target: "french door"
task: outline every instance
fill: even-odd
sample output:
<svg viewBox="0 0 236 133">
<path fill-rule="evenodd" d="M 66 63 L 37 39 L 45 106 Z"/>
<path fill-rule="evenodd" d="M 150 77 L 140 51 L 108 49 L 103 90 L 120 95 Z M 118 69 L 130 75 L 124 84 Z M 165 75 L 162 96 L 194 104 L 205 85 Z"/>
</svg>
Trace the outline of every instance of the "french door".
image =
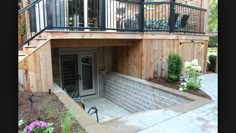
<svg viewBox="0 0 236 133">
<path fill-rule="evenodd" d="M 96 94 L 95 89 L 95 74 L 94 57 L 92 54 L 88 55 L 81 55 L 75 54 L 72 54 L 68 55 L 62 55 L 61 58 L 61 65 L 62 83 L 62 87 L 67 93 L 69 95 L 73 98 L 87 95 Z"/>
<path fill-rule="evenodd" d="M 95 94 L 95 82 L 94 77 L 95 73 L 94 68 L 94 59 L 93 55 L 79 55 L 79 72 L 80 78 L 79 82 L 80 86 L 79 87 L 79 91 L 81 96 Z"/>
</svg>

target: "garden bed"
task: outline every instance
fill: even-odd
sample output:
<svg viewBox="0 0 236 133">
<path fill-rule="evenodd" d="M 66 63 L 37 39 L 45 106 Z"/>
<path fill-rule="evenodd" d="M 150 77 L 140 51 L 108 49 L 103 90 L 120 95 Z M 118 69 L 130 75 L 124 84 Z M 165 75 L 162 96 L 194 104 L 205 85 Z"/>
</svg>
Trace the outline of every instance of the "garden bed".
<svg viewBox="0 0 236 133">
<path fill-rule="evenodd" d="M 61 126 L 62 126 L 62 122 L 61 122 L 64 118 L 64 117 L 68 110 L 65 107 L 55 94 L 44 93 L 40 93 L 26 92 L 19 91 L 18 94 L 18 120 L 19 120 L 23 119 L 24 123 L 20 128 L 19 130 L 23 130 L 26 125 L 33 121 L 38 119 L 38 117 L 42 118 L 40 119 L 49 123 L 53 123 L 54 131 L 56 133 L 60 133 L 62 129 Z M 78 123 L 73 117 L 71 120 L 71 125 L 72 125 L 70 129 L 72 133 L 84 132 Z M 31 118 L 30 116 L 31 106 L 30 102 L 29 97 L 32 93 L 33 94 L 33 98 L 32 98 L 34 102 L 33 106 L 35 111 L 31 114 Z"/>
<path fill-rule="evenodd" d="M 169 88 L 178 90 L 179 89 L 180 81 L 172 83 L 171 83 L 167 81 L 165 80 L 167 79 L 158 78 L 160 79 L 156 79 L 150 80 L 150 81 L 164 86 L 169 87 Z M 210 96 L 206 94 L 206 93 L 199 89 L 189 89 L 184 92 L 192 93 L 191 94 L 199 96 L 204 98 L 211 99 Z"/>
</svg>

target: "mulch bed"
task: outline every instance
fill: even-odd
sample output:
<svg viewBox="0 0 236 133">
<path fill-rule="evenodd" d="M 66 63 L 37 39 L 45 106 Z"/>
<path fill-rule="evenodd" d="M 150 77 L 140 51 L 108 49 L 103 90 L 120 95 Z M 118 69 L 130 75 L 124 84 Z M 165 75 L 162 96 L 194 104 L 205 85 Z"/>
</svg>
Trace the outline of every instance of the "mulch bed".
<svg viewBox="0 0 236 133">
<path fill-rule="evenodd" d="M 42 121 L 43 120 L 50 123 L 53 123 L 54 131 L 56 133 L 60 133 L 61 131 L 61 120 L 64 116 L 68 110 L 67 110 L 63 104 L 58 98 L 55 94 L 44 93 L 40 93 L 26 92 L 19 91 L 18 94 L 18 120 L 19 120 L 23 119 L 24 123 L 25 124 L 20 127 L 19 126 L 19 130 L 23 130 L 26 125 L 33 121 L 38 119 L 38 117 L 40 117 Z M 74 132 L 78 133 L 79 129 L 81 131 L 83 131 L 80 126 L 74 118 L 72 118 L 72 130 L 70 130 L 74 133 Z M 35 112 L 32 113 L 31 116 L 30 120 L 29 120 L 31 108 L 30 109 L 30 104 L 29 97 L 32 93 L 34 95 L 32 99 L 33 99 L 34 106 Z"/>
<path fill-rule="evenodd" d="M 174 89 L 178 90 L 179 88 L 179 86 L 181 82 L 179 81 L 172 83 L 168 82 L 166 79 L 158 78 L 160 79 L 155 79 L 149 80 L 152 82 L 168 87 L 172 89 Z M 204 98 L 211 99 L 211 97 L 201 90 L 199 89 L 189 89 L 183 92 L 191 93 L 191 94 L 199 96 Z"/>
</svg>

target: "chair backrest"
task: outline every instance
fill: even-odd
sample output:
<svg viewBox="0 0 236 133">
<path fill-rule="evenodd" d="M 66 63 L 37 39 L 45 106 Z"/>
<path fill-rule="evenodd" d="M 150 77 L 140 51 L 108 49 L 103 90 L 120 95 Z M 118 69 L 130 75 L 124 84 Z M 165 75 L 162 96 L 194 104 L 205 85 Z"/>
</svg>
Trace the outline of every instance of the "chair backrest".
<svg viewBox="0 0 236 133">
<path fill-rule="evenodd" d="M 174 27 L 176 24 L 176 22 L 178 18 L 179 14 L 180 13 L 175 13 L 174 16 Z M 169 18 L 168 24 L 170 27 L 170 16 Z"/>
<path fill-rule="evenodd" d="M 181 19 L 181 28 L 184 28 L 187 24 L 187 20 L 188 22 L 189 15 L 183 15 L 183 17 Z"/>
</svg>

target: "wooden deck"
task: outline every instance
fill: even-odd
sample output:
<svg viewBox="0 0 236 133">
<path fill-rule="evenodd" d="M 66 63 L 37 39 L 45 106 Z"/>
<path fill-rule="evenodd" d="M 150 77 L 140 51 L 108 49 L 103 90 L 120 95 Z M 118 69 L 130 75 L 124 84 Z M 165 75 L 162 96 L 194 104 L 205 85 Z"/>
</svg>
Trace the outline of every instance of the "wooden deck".
<svg viewBox="0 0 236 133">
<path fill-rule="evenodd" d="M 51 32 L 51 31 L 43 35 L 43 38 L 47 38 L 48 41 L 46 41 L 40 45 L 19 61 L 19 87 L 27 91 L 32 91 L 45 92 L 52 88 L 54 75 L 53 73 L 52 56 L 52 49 L 57 48 L 85 48 L 83 47 L 91 48 L 96 47 L 101 49 L 99 53 L 99 69 L 103 70 L 106 67 L 112 67 L 111 70 L 138 78 L 147 80 L 155 78 L 166 77 L 167 75 L 167 58 L 170 53 L 178 53 L 183 59 L 183 61 L 190 61 L 196 58 L 199 62 L 203 69 L 204 74 L 206 71 L 207 59 L 208 35 L 180 34 L 156 33 L 132 33 L 96 32 Z M 112 62 L 112 66 L 108 66 L 105 60 L 109 55 L 105 54 L 102 49 L 109 46 L 111 48 Z"/>
</svg>

